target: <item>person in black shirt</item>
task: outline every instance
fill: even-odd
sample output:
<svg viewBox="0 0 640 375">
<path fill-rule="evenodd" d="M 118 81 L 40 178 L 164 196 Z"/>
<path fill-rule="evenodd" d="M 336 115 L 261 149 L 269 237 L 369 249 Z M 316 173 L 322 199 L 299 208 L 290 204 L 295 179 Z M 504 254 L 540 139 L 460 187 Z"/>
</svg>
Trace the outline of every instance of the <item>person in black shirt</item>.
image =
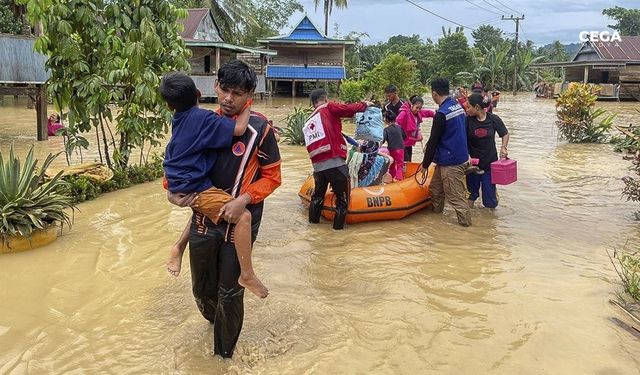
<svg viewBox="0 0 640 375">
<path fill-rule="evenodd" d="M 507 147 L 509 140 L 509 133 L 502 120 L 496 114 L 484 112 L 490 104 L 490 99 L 488 99 L 481 94 L 474 93 L 468 97 L 469 107 L 467 111 L 468 116 L 466 120 L 467 138 L 469 153 L 471 157 L 479 159 L 478 166 L 486 172 L 481 175 L 473 174 L 467 175 L 467 187 L 470 193 L 469 198 L 469 203 L 472 207 L 479 196 L 480 190 L 482 190 L 482 202 L 485 207 L 490 208 L 495 208 L 498 204 L 497 193 L 495 185 L 491 183 L 491 163 L 498 160 L 498 154 L 496 150 L 495 134 L 501 137 L 502 141 L 500 152 L 500 158 L 506 158 L 508 155 Z"/>
<path fill-rule="evenodd" d="M 387 149 L 389 150 L 389 154 L 392 158 L 393 162 L 389 168 L 389 172 L 394 180 L 403 180 L 404 160 L 404 140 L 406 139 L 406 135 L 403 129 L 398 125 L 395 122 L 396 115 L 390 111 L 386 111 L 384 114 L 384 118 L 386 126 L 383 132 L 383 139 L 382 143 L 387 143 Z"/>
<path fill-rule="evenodd" d="M 398 88 L 394 85 L 388 85 L 385 89 L 384 93 L 385 97 L 388 101 L 384 108 L 384 112 L 393 112 L 397 118 L 400 109 L 405 102 L 399 98 L 398 93 Z"/>
</svg>

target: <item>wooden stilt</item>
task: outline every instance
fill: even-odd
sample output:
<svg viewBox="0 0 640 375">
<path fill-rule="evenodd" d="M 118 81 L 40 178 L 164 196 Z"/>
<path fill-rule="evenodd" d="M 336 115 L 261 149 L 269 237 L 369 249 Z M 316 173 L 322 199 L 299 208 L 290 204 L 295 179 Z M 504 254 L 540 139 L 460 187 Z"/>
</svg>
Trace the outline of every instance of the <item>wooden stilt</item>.
<svg viewBox="0 0 640 375">
<path fill-rule="evenodd" d="M 47 113 L 48 98 L 47 93 L 47 85 L 42 85 L 38 87 L 38 91 L 36 97 L 37 128 L 37 141 L 43 141 L 48 139 L 48 129 L 47 122 L 48 118 Z"/>
</svg>

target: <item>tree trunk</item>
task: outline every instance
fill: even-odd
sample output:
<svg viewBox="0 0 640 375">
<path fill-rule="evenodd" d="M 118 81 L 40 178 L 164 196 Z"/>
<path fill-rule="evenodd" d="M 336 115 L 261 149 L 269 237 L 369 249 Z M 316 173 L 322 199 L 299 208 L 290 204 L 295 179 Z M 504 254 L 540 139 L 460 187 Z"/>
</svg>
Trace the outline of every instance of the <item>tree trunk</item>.
<svg viewBox="0 0 640 375">
<path fill-rule="evenodd" d="M 131 150 L 129 146 L 128 137 L 127 135 L 121 132 L 120 135 L 121 135 L 119 149 L 119 154 L 118 167 L 124 170 L 128 165 Z"/>
<path fill-rule="evenodd" d="M 99 154 L 100 159 L 100 163 L 102 164 L 104 163 L 101 148 L 99 134 L 99 130 L 96 125 L 96 135 L 97 147 Z"/>
<path fill-rule="evenodd" d="M 105 154 L 105 158 L 107 162 L 107 166 L 112 170 L 114 169 L 109 154 L 108 144 L 104 127 L 104 123 L 103 119 L 102 114 L 99 114 L 99 117 L 101 128 L 103 139 L 103 143 Z"/>
<path fill-rule="evenodd" d="M 329 10 L 328 6 L 325 5 L 325 36 L 328 36 L 328 28 L 329 14 Z"/>
</svg>

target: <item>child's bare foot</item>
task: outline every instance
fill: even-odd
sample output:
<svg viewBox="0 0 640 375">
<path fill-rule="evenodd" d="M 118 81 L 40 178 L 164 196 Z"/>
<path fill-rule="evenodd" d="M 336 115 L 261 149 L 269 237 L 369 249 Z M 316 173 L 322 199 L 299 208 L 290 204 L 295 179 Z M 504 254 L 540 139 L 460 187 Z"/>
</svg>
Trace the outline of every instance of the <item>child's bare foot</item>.
<svg viewBox="0 0 640 375">
<path fill-rule="evenodd" d="M 169 258 L 167 262 L 167 270 L 172 276 L 176 277 L 180 274 L 182 257 L 184 250 L 177 245 L 175 245 L 171 248 Z"/>
<path fill-rule="evenodd" d="M 261 298 L 266 298 L 268 294 L 268 290 L 258 278 L 255 274 L 246 278 L 242 276 L 238 279 L 238 283 L 243 287 L 247 289 L 253 293 L 257 296 Z"/>
</svg>

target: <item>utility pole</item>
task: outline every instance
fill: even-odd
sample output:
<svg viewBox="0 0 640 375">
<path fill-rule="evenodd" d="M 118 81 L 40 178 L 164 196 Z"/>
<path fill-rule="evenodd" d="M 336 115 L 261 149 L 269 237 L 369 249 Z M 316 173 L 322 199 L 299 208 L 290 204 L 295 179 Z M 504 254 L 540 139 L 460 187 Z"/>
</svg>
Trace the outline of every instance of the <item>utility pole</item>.
<svg viewBox="0 0 640 375">
<path fill-rule="evenodd" d="M 519 22 L 525 19 L 525 14 L 520 17 L 514 17 L 512 15 L 509 17 L 502 16 L 502 20 L 511 20 L 515 21 L 516 25 L 515 34 L 515 44 L 514 65 L 513 88 L 513 94 L 515 97 L 517 89 L 516 90 L 517 84 L 517 61 L 518 53 L 519 31 Z"/>
</svg>

